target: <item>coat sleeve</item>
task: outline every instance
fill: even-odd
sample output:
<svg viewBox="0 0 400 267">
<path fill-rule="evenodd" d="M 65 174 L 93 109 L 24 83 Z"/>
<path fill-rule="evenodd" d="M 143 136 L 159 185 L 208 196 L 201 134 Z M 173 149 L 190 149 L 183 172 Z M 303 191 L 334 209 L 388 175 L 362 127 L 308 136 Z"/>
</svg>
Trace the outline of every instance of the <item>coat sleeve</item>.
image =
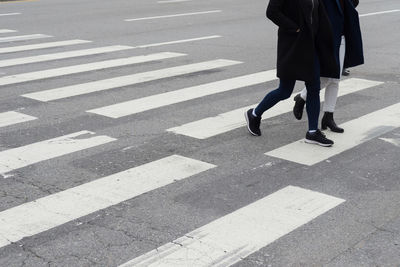
<svg viewBox="0 0 400 267">
<path fill-rule="evenodd" d="M 270 0 L 270 1 L 267 8 L 266 15 L 269 19 L 279 27 L 288 30 L 293 31 L 297 31 L 295 30 L 299 29 L 298 25 L 292 20 L 285 15 L 284 15 L 282 11 L 285 0 Z"/>
</svg>

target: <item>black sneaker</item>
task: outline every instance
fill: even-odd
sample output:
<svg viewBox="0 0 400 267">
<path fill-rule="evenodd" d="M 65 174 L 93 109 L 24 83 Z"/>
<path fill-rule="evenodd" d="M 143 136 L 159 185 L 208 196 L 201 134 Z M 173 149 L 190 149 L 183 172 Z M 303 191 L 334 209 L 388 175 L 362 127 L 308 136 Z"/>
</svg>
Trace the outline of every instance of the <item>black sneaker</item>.
<svg viewBox="0 0 400 267">
<path fill-rule="evenodd" d="M 344 76 L 349 76 L 350 74 L 350 70 L 346 69 L 343 69 L 342 74 Z"/>
<path fill-rule="evenodd" d="M 316 130 L 318 131 L 312 133 L 308 132 L 307 131 L 305 142 L 308 143 L 313 144 L 317 144 L 321 146 L 328 147 L 332 146 L 335 143 L 331 140 L 326 138 L 325 134 L 323 133 L 320 130 Z"/>
<path fill-rule="evenodd" d="M 252 135 L 257 136 L 261 136 L 260 125 L 261 119 L 262 118 L 253 116 L 252 111 L 253 113 L 253 109 L 250 109 L 244 114 L 247 122 L 247 126 L 248 130 Z"/>
<path fill-rule="evenodd" d="M 293 109 L 293 113 L 296 119 L 301 120 L 303 113 L 304 107 L 306 103 L 301 97 L 300 94 L 297 94 L 294 98 L 295 104 Z"/>
</svg>

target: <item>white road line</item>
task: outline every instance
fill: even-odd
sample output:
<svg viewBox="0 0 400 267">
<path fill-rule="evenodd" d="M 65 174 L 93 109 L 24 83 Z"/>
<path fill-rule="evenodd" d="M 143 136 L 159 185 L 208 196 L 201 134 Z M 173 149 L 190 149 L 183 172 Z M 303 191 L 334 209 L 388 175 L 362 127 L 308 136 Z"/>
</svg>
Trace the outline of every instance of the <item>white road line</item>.
<svg viewBox="0 0 400 267">
<path fill-rule="evenodd" d="M 400 12 L 400 10 L 390 10 L 386 11 L 378 12 L 363 14 L 358 16 L 360 17 L 364 17 L 376 15 L 385 14 L 389 13 Z"/>
<path fill-rule="evenodd" d="M 133 21 L 150 20 L 155 19 L 159 19 L 177 17 L 187 16 L 198 15 L 208 14 L 215 13 L 219 13 L 223 11 L 221 10 L 212 10 L 212 11 L 194 12 L 190 13 L 186 13 L 169 15 L 159 16 L 147 17 L 130 19 L 126 19 L 124 20 L 128 22 Z"/>
<path fill-rule="evenodd" d="M 0 86 L 21 83 L 25 82 L 57 77 L 68 75 L 75 74 L 92 71 L 124 66 L 147 62 L 181 56 L 183 56 L 186 54 L 163 52 L 165 53 L 159 53 L 142 56 L 137 56 L 125 58 L 109 60 L 65 67 L 46 70 L 27 73 L 18 74 L 9 76 L 0 77 Z"/>
<path fill-rule="evenodd" d="M 163 69 L 141 73 L 118 77 L 86 83 L 64 87 L 42 91 L 23 95 L 21 96 L 41 101 L 49 101 L 71 97 L 107 90 L 113 89 L 135 84 L 167 78 L 213 69 L 240 63 L 236 61 L 222 60 L 214 60 L 205 62 Z"/>
<path fill-rule="evenodd" d="M 21 113 L 13 111 L 9 111 L 7 112 L 0 113 L 0 127 L 3 127 L 20 123 L 30 121 L 35 120 L 38 118 Z"/>
<path fill-rule="evenodd" d="M 163 1 L 157 1 L 157 3 L 162 4 L 174 3 L 189 2 L 193 0 L 165 0 Z"/>
<path fill-rule="evenodd" d="M 381 140 L 391 144 L 395 146 L 400 147 L 400 139 L 388 138 L 378 138 Z"/>
<path fill-rule="evenodd" d="M 2 174 L 21 168 L 40 162 L 89 148 L 101 145 L 116 140 L 116 139 L 106 136 L 98 136 L 90 137 L 96 133 L 88 131 L 81 131 L 75 133 L 31 144 L 24 146 L 3 151 L 0 152 L 0 174 Z"/>
<path fill-rule="evenodd" d="M 325 148 L 315 145 L 306 144 L 303 139 L 271 151 L 266 153 L 266 155 L 306 165 L 311 166 L 341 153 L 379 136 L 391 131 L 396 128 L 400 127 L 400 103 L 399 103 L 371 113 L 361 117 L 345 123 L 341 125 L 345 130 L 345 134 L 337 134 L 331 132 L 327 132 L 327 137 L 333 139 L 335 143 L 333 147 Z"/>
<path fill-rule="evenodd" d="M 19 65 L 26 64 L 42 62 L 70 58 L 86 56 L 100 54 L 113 52 L 131 49 L 133 48 L 129 46 L 116 46 L 111 46 L 94 48 L 81 50 L 70 51 L 50 54 L 41 55 L 21 58 L 16 58 L 5 60 L 0 60 L 0 67 L 6 67 Z"/>
<path fill-rule="evenodd" d="M 187 39 L 171 41 L 167 42 L 156 43 L 144 45 L 135 46 L 134 48 L 145 48 L 161 46 L 166 45 L 177 44 L 190 42 L 197 41 L 212 39 L 219 38 L 223 36 L 217 35 L 211 35 L 213 36 L 208 36 L 196 38 Z"/>
<path fill-rule="evenodd" d="M 323 214 L 343 203 L 345 200 L 321 193 L 293 186 L 288 186 L 266 197 L 216 220 L 181 237 L 124 264 L 119 267 L 138 266 L 169 266 L 173 267 L 180 266 L 230 266 L 242 260 L 248 256 Z"/>
<path fill-rule="evenodd" d="M 245 111 L 256 106 L 257 102 L 255 104 L 244 107 L 220 114 L 214 117 L 210 117 L 197 121 L 185 124 L 183 125 L 166 130 L 174 133 L 188 136 L 199 139 L 204 139 L 218 135 L 244 126 L 246 125 L 243 115 Z M 339 96 L 342 96 L 382 84 L 382 82 L 371 81 L 367 80 L 353 78 L 341 81 L 340 85 Z M 263 114 L 263 120 L 283 114 L 291 111 L 294 104 L 292 97 L 279 103 L 275 107 Z M 324 89 L 321 92 L 321 99 L 324 99 Z M 291 96 L 294 96 L 296 93 Z"/>
<path fill-rule="evenodd" d="M 40 34 L 34 34 L 30 35 L 26 35 L 16 36 L 4 37 L 0 37 L 0 43 L 7 42 L 23 41 L 28 40 L 36 39 L 47 38 L 52 37 L 52 36 Z"/>
<path fill-rule="evenodd" d="M 36 44 L 27 45 L 10 47 L 0 48 L 0 54 L 5 53 L 9 53 L 25 51 L 41 49 L 48 48 L 59 47 L 73 45 L 88 43 L 92 42 L 91 41 L 81 40 L 68 40 L 66 41 L 50 42 L 46 43 Z"/>
<path fill-rule="evenodd" d="M 268 71 L 224 80 L 191 87 L 165 93 L 150 96 L 120 103 L 95 109 L 87 112 L 89 112 L 113 118 L 118 118 L 165 106 L 182 102 L 210 95 L 237 89 L 257 84 L 276 79 L 276 71 Z"/>
<path fill-rule="evenodd" d="M 0 34 L 5 33 L 11 33 L 16 32 L 18 31 L 6 29 L 0 29 Z"/>
<path fill-rule="evenodd" d="M 46 43 L 29 45 L 19 46 L 12 47 L 0 48 L 0 54 L 5 53 L 19 52 L 24 51 L 40 49 L 56 47 L 86 43 L 90 43 L 92 41 L 78 40 L 71 40 L 69 41 L 52 42 Z M 165 45 L 169 45 L 185 43 L 199 41 L 219 38 L 223 36 L 217 35 L 210 35 L 212 36 L 207 36 L 195 38 L 186 39 L 164 42 L 141 45 L 131 47 L 134 49 L 156 47 Z"/>
<path fill-rule="evenodd" d="M 6 13 L 4 14 L 0 14 L 0 16 L 10 16 L 15 15 L 19 15 L 22 13 Z"/>
<path fill-rule="evenodd" d="M 24 238 L 38 234 L 76 219 L 120 203 L 161 187 L 192 176 L 216 167 L 215 165 L 176 155 L 174 155 L 153 162 L 118 173 L 54 194 L 21 205 L 4 211 L 0 212 L 0 247 L 4 247 L 12 242 L 18 241 Z"/>
</svg>

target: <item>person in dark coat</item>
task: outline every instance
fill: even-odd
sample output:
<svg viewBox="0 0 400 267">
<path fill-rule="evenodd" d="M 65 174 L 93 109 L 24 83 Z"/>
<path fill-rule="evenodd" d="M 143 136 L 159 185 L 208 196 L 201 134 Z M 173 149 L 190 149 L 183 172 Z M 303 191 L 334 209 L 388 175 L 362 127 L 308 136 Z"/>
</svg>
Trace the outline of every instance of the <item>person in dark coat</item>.
<svg viewBox="0 0 400 267">
<path fill-rule="evenodd" d="M 349 76 L 350 74 L 350 70 L 346 69 L 348 68 L 343 68 L 342 75 L 343 76 Z M 352 0 L 354 6 L 357 7 L 359 3 L 359 0 Z"/>
<path fill-rule="evenodd" d="M 325 5 L 333 30 L 334 54 L 341 67 L 340 73 L 342 73 L 343 67 L 353 67 L 364 63 L 362 39 L 358 13 L 354 7 L 358 4 L 358 0 L 321 0 Z M 321 77 L 321 87 L 326 87 L 325 94 L 325 100 L 323 109 L 324 113 L 321 124 L 322 129 L 324 130 L 328 128 L 334 132 L 343 133 L 344 129 L 337 126 L 334 120 L 333 115 L 335 108 L 338 95 L 339 85 L 339 79 L 327 78 Z M 294 99 L 295 103 L 293 110 L 295 117 L 300 120 L 302 116 L 306 98 L 307 98 L 307 90 L 303 89 L 300 94 L 296 95 Z"/>
<path fill-rule="evenodd" d="M 324 134 L 318 129 L 318 121 L 320 109 L 320 101 L 319 97 L 320 85 L 320 76 L 336 78 L 340 78 L 340 68 L 334 54 L 334 46 L 333 35 L 329 19 L 322 0 L 270 0 L 267 9 L 267 17 L 279 27 L 278 31 L 277 76 L 280 80 L 279 87 L 267 94 L 258 106 L 245 112 L 245 116 L 247 123 L 247 128 L 252 135 L 259 136 L 261 135 L 260 127 L 261 117 L 264 112 L 272 107 L 278 102 L 290 97 L 292 93 L 297 80 L 304 81 L 308 92 L 307 103 L 307 110 L 309 121 L 309 129 L 306 134 L 306 142 L 318 144 L 324 146 L 333 146 L 333 141 L 326 138 Z"/>
</svg>

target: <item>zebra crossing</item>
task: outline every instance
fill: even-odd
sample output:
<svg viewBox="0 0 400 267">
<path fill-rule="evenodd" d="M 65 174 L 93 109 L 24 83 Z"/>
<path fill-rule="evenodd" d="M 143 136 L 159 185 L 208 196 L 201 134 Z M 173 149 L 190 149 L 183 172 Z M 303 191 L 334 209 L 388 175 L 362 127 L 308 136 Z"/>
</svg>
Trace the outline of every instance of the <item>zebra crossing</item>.
<svg viewBox="0 0 400 267">
<path fill-rule="evenodd" d="M 290 185 L 188 233 L 183 236 L 131 260 L 120 266 L 230 266 L 289 233 L 344 203 L 345 199 L 295 186 Z M 71 188 L 0 211 L 0 248 L 4 247 L 45 232 L 82 217 L 105 209 L 182 180 L 195 178 L 203 172 L 211 172 L 219 167 L 210 161 L 205 161 L 176 154 L 172 155 L 121 171 Z M 334 135 L 335 147 L 329 149 L 306 145 L 300 140 L 265 153 L 269 157 L 277 158 L 297 164 L 312 166 L 400 127 L 400 104 L 395 104 L 343 124 L 347 131 L 345 135 Z M 264 70 L 254 73 L 245 73 L 234 77 L 124 101 L 115 104 L 86 110 L 83 106 L 81 112 L 116 119 L 204 97 L 240 90 L 262 84 L 269 85 L 276 80 L 276 70 Z M 42 105 L 59 100 L 71 101 L 82 96 L 111 90 L 116 91 L 120 88 L 128 86 L 133 88 L 145 82 L 158 82 L 163 79 L 181 77 L 190 74 L 202 75 L 204 71 L 216 70 L 229 71 L 229 67 L 247 63 L 229 59 L 211 59 L 207 61 L 193 63 L 82 83 L 74 84 L 73 78 L 67 86 L 24 93 L 18 97 L 35 101 Z M 79 131 L 13 148 L 0 150 L 0 174 L 12 180 L 11 172 L 46 161 L 51 161 L 76 152 L 81 152 L 121 141 L 110 135 L 83 129 Z M 72 77 L 77 74 L 160 61 L 168 61 L 191 56 L 178 52 L 164 52 L 106 60 L 4 76 L 0 78 L 0 93 L 2 88 L 46 79 Z M 210 117 L 207 112 L 202 119 L 164 129 L 165 134 L 174 134 L 205 141 L 209 138 L 228 133 L 244 126 L 243 112 L 251 106 L 245 106 Z M 0 67 L 6 67 L 75 58 L 82 60 L 86 56 L 124 51 L 128 54 L 131 49 L 174 44 L 182 41 L 136 46 L 118 45 L 77 50 L 0 60 Z M 36 44 L 29 44 L 0 48 L 0 53 L 14 53 L 58 47 L 64 49 L 77 45 L 94 44 L 85 40 L 67 40 Z M 0 112 L 0 131 L 7 131 L 8 127 L 17 127 L 29 121 L 41 121 L 39 117 L 19 112 L 22 107 L 16 107 L 15 111 Z M 340 97 L 383 85 L 383 82 L 356 78 L 349 78 L 341 82 Z M 292 98 L 273 108 L 263 119 L 280 116 L 291 111 L 293 104 Z M 42 34 L 0 37 L 2 43 L 17 42 L 52 37 Z M 222 37 L 221 36 L 185 39 L 186 43 Z M 3 30 L 5 34 L 14 32 Z"/>
</svg>

